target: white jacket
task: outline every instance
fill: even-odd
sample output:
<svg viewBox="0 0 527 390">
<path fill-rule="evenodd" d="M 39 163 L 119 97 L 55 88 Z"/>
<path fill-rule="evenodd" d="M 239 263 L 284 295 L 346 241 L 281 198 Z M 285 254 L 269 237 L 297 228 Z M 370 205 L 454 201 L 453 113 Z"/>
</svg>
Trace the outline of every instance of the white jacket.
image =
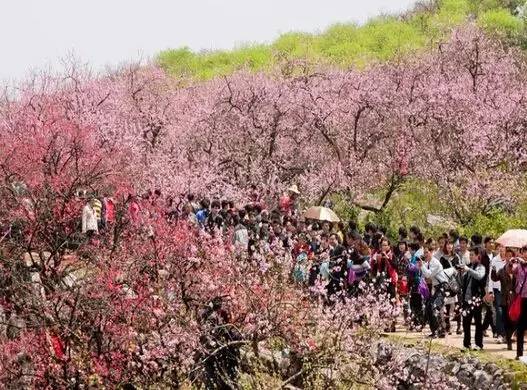
<svg viewBox="0 0 527 390">
<path fill-rule="evenodd" d="M 86 232 L 91 230 L 92 231 L 98 232 L 97 217 L 95 211 L 88 202 L 84 207 L 83 209 L 82 216 L 82 233 L 86 233 Z"/>
<path fill-rule="evenodd" d="M 235 247 L 240 249 L 247 250 L 248 248 L 249 239 L 248 230 L 242 225 L 240 224 L 235 227 L 233 239 L 233 243 Z"/>
<path fill-rule="evenodd" d="M 448 282 L 448 278 L 444 271 L 440 261 L 436 257 L 432 257 L 429 263 L 423 265 L 421 270 L 424 277 L 432 280 L 433 287 L 442 283 Z"/>
</svg>

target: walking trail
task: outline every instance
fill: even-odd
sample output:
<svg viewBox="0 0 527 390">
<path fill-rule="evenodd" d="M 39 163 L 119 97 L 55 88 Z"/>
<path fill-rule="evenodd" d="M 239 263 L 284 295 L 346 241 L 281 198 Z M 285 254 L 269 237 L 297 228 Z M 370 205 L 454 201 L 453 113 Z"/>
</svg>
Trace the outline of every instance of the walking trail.
<svg viewBox="0 0 527 390">
<path fill-rule="evenodd" d="M 507 350 L 507 345 L 505 344 L 498 343 L 498 340 L 493 338 L 491 332 L 489 337 L 485 337 L 483 341 L 484 350 L 485 354 L 494 355 L 498 358 L 502 358 L 515 359 L 516 353 L 516 346 L 514 342 L 512 351 Z M 455 331 L 451 334 L 442 339 L 434 339 L 432 343 L 455 349 L 459 352 L 463 346 L 463 334 L 457 335 Z M 428 340 L 427 336 L 429 333 L 429 329 L 425 328 L 422 333 L 412 332 L 409 331 L 400 324 L 397 328 L 395 335 L 404 338 L 418 340 Z M 472 327 L 472 337 L 474 337 L 474 327 Z"/>
</svg>

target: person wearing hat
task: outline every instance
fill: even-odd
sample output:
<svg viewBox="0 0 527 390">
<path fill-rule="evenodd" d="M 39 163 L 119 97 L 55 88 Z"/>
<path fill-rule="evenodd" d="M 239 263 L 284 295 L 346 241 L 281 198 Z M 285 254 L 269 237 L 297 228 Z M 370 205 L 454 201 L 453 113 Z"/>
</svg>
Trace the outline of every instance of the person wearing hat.
<svg viewBox="0 0 527 390">
<path fill-rule="evenodd" d="M 281 212 L 286 215 L 292 215 L 296 213 L 296 203 L 298 196 L 300 193 L 298 189 L 297 185 L 293 185 L 287 189 L 287 193 L 282 196 L 279 201 L 279 207 Z"/>
</svg>

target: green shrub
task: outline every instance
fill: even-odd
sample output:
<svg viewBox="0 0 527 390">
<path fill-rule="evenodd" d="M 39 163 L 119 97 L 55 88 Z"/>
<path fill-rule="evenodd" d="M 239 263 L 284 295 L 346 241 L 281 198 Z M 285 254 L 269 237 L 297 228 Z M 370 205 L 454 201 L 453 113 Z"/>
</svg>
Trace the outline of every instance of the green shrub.
<svg viewBox="0 0 527 390">
<path fill-rule="evenodd" d="M 408 228 L 413 225 L 419 225 L 426 237 L 435 237 L 451 228 L 456 228 L 460 233 L 470 237 L 475 233 L 497 237 L 507 230 L 517 228 L 527 228 L 527 197 L 522 198 L 513 212 L 497 207 L 484 211 L 474 211 L 469 221 L 461 223 L 457 220 L 454 212 L 444 200 L 440 199 L 438 189 L 434 184 L 409 180 L 394 194 L 386 207 L 380 212 L 371 212 L 362 210 L 350 204 L 343 196 L 333 195 L 331 199 L 335 202 L 334 211 L 344 220 L 355 219 L 363 229 L 367 222 L 372 222 L 387 229 L 387 236 L 393 240 L 397 239 L 399 226 Z M 430 226 L 426 218 L 430 215 L 443 218 L 445 222 Z M 382 199 L 383 193 L 371 194 L 378 199 Z"/>
<path fill-rule="evenodd" d="M 229 51 L 205 51 L 196 53 L 186 48 L 162 51 L 157 58 L 158 63 L 171 74 L 201 79 L 207 79 L 231 73 L 241 69 L 256 71 L 271 69 L 273 65 L 285 61 L 301 59 L 313 64 L 327 64 L 345 67 L 354 66 L 363 67 L 373 62 L 384 61 L 419 50 L 445 36 L 452 28 L 465 22 L 474 16 L 480 26 L 507 39 L 515 39 L 510 43 L 521 44 L 526 43 L 523 20 L 512 15 L 511 10 L 516 8 L 512 0 L 440 0 L 432 11 L 424 9 L 420 11 L 410 12 L 401 17 L 389 16 L 377 17 L 361 26 L 351 23 L 339 23 L 331 26 L 320 34 L 313 34 L 298 32 L 290 32 L 282 35 L 270 45 L 260 44 L 245 45 Z"/>
<path fill-rule="evenodd" d="M 522 32 L 524 28 L 524 23 L 518 18 L 512 15 L 508 10 L 502 9 L 492 9 L 481 14 L 478 19 L 478 24 L 488 31 L 505 37 L 511 39 L 518 37 Z"/>
</svg>

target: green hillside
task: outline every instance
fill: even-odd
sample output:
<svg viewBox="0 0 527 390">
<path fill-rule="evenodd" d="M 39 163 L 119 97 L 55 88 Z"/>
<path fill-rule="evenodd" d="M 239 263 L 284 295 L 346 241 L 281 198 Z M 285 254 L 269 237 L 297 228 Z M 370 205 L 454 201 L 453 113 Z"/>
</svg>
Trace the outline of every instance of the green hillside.
<svg viewBox="0 0 527 390">
<path fill-rule="evenodd" d="M 510 44 L 525 46 L 527 39 L 525 19 L 517 14 L 518 7 L 523 4 L 524 0 L 438 0 L 421 2 L 413 9 L 402 15 L 378 17 L 361 26 L 351 23 L 339 23 L 331 26 L 319 34 L 292 32 L 284 34 L 270 44 L 248 44 L 229 51 L 209 51 L 196 53 L 187 48 L 162 51 L 156 59 L 162 67 L 173 75 L 190 77 L 203 80 L 230 73 L 243 68 L 257 71 L 270 69 L 275 65 L 291 60 L 304 60 L 310 63 L 327 64 L 345 67 L 353 66 L 360 67 L 372 62 L 389 60 L 399 55 L 425 48 L 442 37 L 454 27 L 472 20 L 491 33 L 496 34 Z"/>
</svg>

